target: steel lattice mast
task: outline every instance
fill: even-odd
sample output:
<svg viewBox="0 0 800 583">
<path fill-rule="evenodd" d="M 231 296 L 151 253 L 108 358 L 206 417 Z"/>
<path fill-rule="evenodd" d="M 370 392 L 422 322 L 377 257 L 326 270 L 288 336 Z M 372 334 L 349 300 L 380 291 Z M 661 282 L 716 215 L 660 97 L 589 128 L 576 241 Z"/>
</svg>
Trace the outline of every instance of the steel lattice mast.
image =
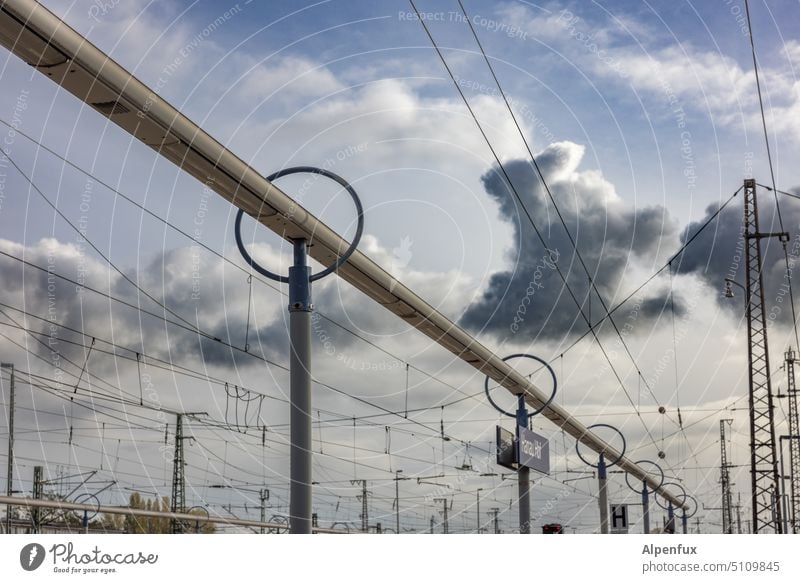
<svg viewBox="0 0 800 583">
<path fill-rule="evenodd" d="M 796 358 L 796 353 L 790 347 L 786 354 L 787 386 L 787 394 L 789 409 L 789 439 L 790 465 L 790 497 L 789 501 L 791 510 L 790 516 L 792 532 L 796 534 L 800 532 L 800 418 L 798 414 L 797 391 L 795 382 L 794 365 Z"/>
<path fill-rule="evenodd" d="M 755 179 L 744 179 L 744 230 L 746 261 L 746 276 L 749 377 L 749 393 L 753 532 L 757 534 L 764 532 L 781 533 L 781 504 L 778 487 L 779 478 L 774 421 L 774 405 L 771 385 L 767 333 L 767 323 L 765 311 L 762 266 L 761 239 L 776 236 L 783 240 L 789 239 L 785 233 L 760 233 L 759 226 Z"/>
<path fill-rule="evenodd" d="M 183 414 L 176 414 L 176 426 L 172 483 L 171 512 L 176 513 L 185 513 L 185 472 L 183 437 Z M 184 532 L 184 522 L 173 518 L 172 523 L 172 533 L 179 534 Z"/>
<path fill-rule="evenodd" d="M 733 528 L 732 499 L 728 457 L 727 454 L 727 444 L 725 432 L 725 423 L 729 423 L 733 420 L 723 419 L 720 422 L 720 451 L 721 455 L 720 472 L 720 478 L 722 498 L 722 524 L 723 534 L 733 534 Z"/>
</svg>

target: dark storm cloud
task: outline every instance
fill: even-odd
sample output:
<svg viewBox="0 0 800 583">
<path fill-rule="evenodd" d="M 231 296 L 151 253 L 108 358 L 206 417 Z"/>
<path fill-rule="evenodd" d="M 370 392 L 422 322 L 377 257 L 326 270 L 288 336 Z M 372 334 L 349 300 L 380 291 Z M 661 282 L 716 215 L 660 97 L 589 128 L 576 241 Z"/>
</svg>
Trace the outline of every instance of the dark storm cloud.
<svg viewBox="0 0 800 583">
<path fill-rule="evenodd" d="M 741 288 L 733 287 L 734 299 L 724 297 L 725 278 L 731 278 L 744 286 L 746 275 L 745 250 L 743 237 L 743 201 L 740 193 L 691 244 L 675 263 L 678 272 L 698 275 L 712 288 L 719 291 L 715 295 L 723 306 L 737 312 L 743 310 L 744 297 Z M 776 237 L 762 239 L 762 255 L 765 308 L 770 321 L 781 323 L 791 322 L 791 308 L 789 304 L 786 259 L 782 245 Z M 790 270 L 795 284 L 800 250 L 800 201 L 785 198 L 779 201 L 784 228 L 790 237 L 787 247 Z M 761 233 L 779 233 L 781 229 L 773 194 L 761 188 L 757 190 L 760 229 Z M 719 208 L 718 204 L 708 206 L 702 219 L 689 225 L 681 237 L 683 243 L 694 236 Z"/>
<path fill-rule="evenodd" d="M 467 309 L 461 320 L 468 329 L 488 331 L 500 338 L 530 341 L 537 338 L 558 339 L 584 332 L 587 327 L 555 268 L 557 264 L 585 313 L 595 320 L 604 313 L 596 294 L 590 293 L 590 284 L 541 182 L 528 160 L 514 160 L 503 165 L 544 239 L 542 243 L 518 203 L 507 182 L 495 166 L 482 177 L 485 190 L 499 204 L 501 215 L 513 229 L 515 245 L 509 253 L 510 268 L 493 274 L 482 296 Z M 674 245 L 675 225 L 661 206 L 637 207 L 626 205 L 614 194 L 613 187 L 596 172 L 575 172 L 584 150 L 573 143 L 553 144 L 536 158 L 540 166 L 591 275 L 607 306 L 621 290 L 620 286 L 628 268 L 638 260 L 651 259 L 662 244 Z M 639 316 L 657 317 L 661 306 L 670 306 L 665 296 L 651 296 L 641 299 L 648 306 Z"/>
<path fill-rule="evenodd" d="M 48 239 L 27 247 L 6 241 L 0 242 L 2 251 L 41 267 L 44 271 L 28 267 L 8 257 L 0 258 L 0 290 L 7 303 L 40 317 L 26 319 L 18 312 L 4 309 L 15 321 L 38 333 L 39 343 L 28 336 L 27 345 L 46 361 L 55 362 L 57 356 L 81 363 L 87 354 L 81 344 L 89 344 L 93 333 L 106 340 L 113 339 L 117 345 L 172 362 L 183 362 L 188 359 L 208 365 L 264 365 L 263 361 L 235 348 L 245 347 L 249 292 L 245 274 L 215 258 L 204 258 L 187 247 L 169 251 L 139 270 L 125 269 L 126 274 L 151 296 L 166 306 L 168 311 L 118 274 L 90 256 L 84 256 L 77 246 Z M 277 293 L 260 289 L 254 294 L 247 337 L 250 353 L 286 363 L 287 345 L 286 324 L 282 318 L 273 318 L 274 309 L 285 304 Z M 92 366 L 115 366 L 111 358 L 97 354 L 92 360 Z M 76 285 L 83 283 L 114 297 L 116 301 Z M 67 328 L 84 331 L 85 335 L 70 332 Z M 98 343 L 97 347 L 108 351 L 109 345 Z M 150 313 L 137 313 L 136 306 Z M 198 325 L 204 334 L 195 331 Z"/>
</svg>

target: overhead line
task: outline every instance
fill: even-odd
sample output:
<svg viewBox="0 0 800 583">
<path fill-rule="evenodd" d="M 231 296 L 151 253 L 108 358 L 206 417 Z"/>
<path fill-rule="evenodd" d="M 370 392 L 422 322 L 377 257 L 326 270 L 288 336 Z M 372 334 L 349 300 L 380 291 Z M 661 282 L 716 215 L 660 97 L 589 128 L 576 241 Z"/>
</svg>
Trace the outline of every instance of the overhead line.
<svg viewBox="0 0 800 583">
<path fill-rule="evenodd" d="M 96 182 L 117 196 L 141 210 L 145 213 L 237 269 L 259 283 L 278 293 L 282 296 L 288 296 L 284 290 L 259 276 L 187 232 L 96 176 L 79 165 L 19 129 L 15 129 L 16 133 L 60 160 L 75 170 Z M 351 335 L 395 359 L 403 362 L 416 371 L 433 380 L 458 392 L 463 393 L 463 390 L 408 361 L 405 357 L 400 357 L 350 328 L 316 308 L 315 310 L 322 318 Z M 10 128 L 14 126 L 0 117 L 0 123 Z M 478 398 L 481 393 L 466 396 L 470 398 Z"/>
<path fill-rule="evenodd" d="M 785 232 L 780 205 L 777 194 L 778 194 L 765 113 L 758 67 L 754 37 L 749 8 L 749 1 L 745 0 L 745 8 L 750 44 L 758 97 L 765 145 L 773 192 L 775 199 L 776 209 L 781 232 Z M 792 276 L 788 254 L 787 241 L 782 241 L 786 270 L 786 277 L 788 285 L 795 341 L 795 345 L 800 349 L 800 336 L 798 332 L 797 316 L 795 306 L 792 282 Z"/>
<path fill-rule="evenodd" d="M 421 16 L 413 0 L 409 1 L 418 19 L 458 92 L 497 163 L 508 185 L 531 224 L 535 233 L 542 244 L 547 247 L 546 241 L 537 226 L 532 216 L 523 201 L 490 141 L 449 66 L 440 49 L 436 43 L 425 21 Z M 604 348 L 598 336 L 584 312 L 578 300 L 557 263 L 555 263 L 556 270 L 569 294 L 576 305 L 578 312 L 587 324 L 600 349 L 634 410 L 636 411 L 636 405 Z M 637 411 L 637 417 L 653 445 L 658 448 L 656 441 L 647 425 Z"/>
</svg>

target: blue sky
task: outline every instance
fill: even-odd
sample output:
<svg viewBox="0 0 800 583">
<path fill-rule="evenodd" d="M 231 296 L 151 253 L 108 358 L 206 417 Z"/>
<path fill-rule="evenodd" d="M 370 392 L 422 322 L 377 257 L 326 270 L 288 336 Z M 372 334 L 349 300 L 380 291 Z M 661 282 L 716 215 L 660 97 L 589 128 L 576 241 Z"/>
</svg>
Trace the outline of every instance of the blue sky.
<svg viewBox="0 0 800 583">
<path fill-rule="evenodd" d="M 330 2 L 43 2 L 58 15 L 265 175 L 292 164 L 325 165 L 354 183 L 367 209 L 363 250 L 456 320 L 480 302 L 497 273 L 531 270 L 542 251 L 518 242 L 520 217 L 510 215 L 491 181 L 494 160 L 408 3 L 400 1 Z M 674 251 L 687 224 L 704 219 L 707 206 L 728 199 L 749 172 L 766 185 L 769 176 L 742 2 L 466 2 L 466 8 L 535 154 L 548 163 L 548 178 L 593 269 L 610 274 L 602 287 L 609 305 L 637 286 Z M 739 445 L 746 443 L 744 414 L 731 410 L 705 419 L 744 394 L 744 334 L 738 315 L 718 301 L 720 282 L 689 269 L 672 279 L 657 278 L 640 299 L 662 301 L 671 288 L 680 291 L 679 336 L 675 342 L 664 319 L 641 319 L 630 342 L 642 373 L 651 380 L 659 403 L 684 407 L 684 418 L 692 419 L 693 448 L 660 417 L 646 417 L 673 467 L 687 466 L 691 485 L 714 505 L 717 421 L 724 413 L 737 418 Z M 192 232 L 200 219 L 199 240 L 238 262 L 232 235 L 233 208 L 217 196 L 203 196 L 202 186 L 6 52 L 0 55 L 0 117 L 30 135 L 178 227 Z M 240 340 L 249 294 L 244 275 L 202 252 L 203 302 L 189 303 L 184 295 L 194 252 L 189 241 L 18 135 L 3 148 L 40 189 L 115 263 L 185 314 Z M 796 2 L 753 2 L 753 22 L 778 189 L 799 186 L 800 87 L 795 72 L 800 56 Z M 97 286 L 125 295 L 132 292 L 14 169 L 6 167 L 0 223 L 6 252 L 64 266 L 64 272 L 86 268 Z M 503 162 L 526 161 L 527 154 L 454 0 L 418 0 L 431 31 Z M 472 393 L 483 381 L 404 325 L 387 317 L 344 284 L 330 281 L 319 286 L 317 306 L 407 360 L 430 368 L 457 386 Z M 657 454 L 595 346 L 585 342 L 561 360 L 565 403 L 592 419 L 598 410 L 616 415 L 645 457 Z M 244 385 L 264 382 L 260 372 L 237 361 L 198 362 L 171 332 L 139 322 L 104 304 L 95 312 L 65 296 L 63 318 L 116 337 L 236 378 Z M 354 374 L 320 347 L 319 377 L 396 408 L 403 372 L 392 368 L 388 377 Z M 482 339 L 502 352 L 528 350 L 556 360 L 573 337 L 568 329 L 502 339 L 488 330 Z M 347 236 L 354 228 L 350 204 L 325 185 L 316 185 L 300 201 Z M 282 343 L 283 299 L 273 290 L 258 287 L 253 317 L 268 346 Z M 471 400 L 454 415 L 453 430 L 489 445 L 497 415 Z M 195 393 L 166 380 L 163 398 L 221 409 L 208 386 L 191 386 Z M 259 232 L 254 249 L 260 259 L 276 268 L 286 257 L 276 236 Z M 425 407 L 449 398 L 448 391 L 431 379 L 420 379 L 411 401 Z M 29 307 L 44 306 L 36 279 L 5 291 Z M 376 363 L 375 350 L 339 338 L 338 355 Z M 442 463 L 438 445 L 409 440 L 404 445 L 435 468 Z M 620 349 L 614 360 L 628 390 L 637 390 L 637 370 Z M 320 403 L 342 415 L 369 411 L 326 395 Z M 594 509 L 582 498 L 568 506 L 591 529 Z M 778 326 L 772 336 L 774 355 L 782 354 L 790 335 Z M 106 365 L 121 381 L 133 382 L 133 370 Z M 282 393 L 282 375 L 270 373 L 269 392 Z M 383 424 L 364 441 L 382 449 Z M 280 184 L 291 195 L 302 180 L 284 179 Z M 350 474 L 329 459 L 324 472 Z M 350 439 L 346 428 L 325 437 Z M 771 216 L 771 199 L 764 196 L 765 216 Z M 520 301 L 513 293 L 502 299 L 514 306 Z M 545 208 L 549 228 L 560 228 Z M 436 411 L 422 419 L 438 424 Z M 460 461 L 463 449 L 446 452 Z"/>
</svg>

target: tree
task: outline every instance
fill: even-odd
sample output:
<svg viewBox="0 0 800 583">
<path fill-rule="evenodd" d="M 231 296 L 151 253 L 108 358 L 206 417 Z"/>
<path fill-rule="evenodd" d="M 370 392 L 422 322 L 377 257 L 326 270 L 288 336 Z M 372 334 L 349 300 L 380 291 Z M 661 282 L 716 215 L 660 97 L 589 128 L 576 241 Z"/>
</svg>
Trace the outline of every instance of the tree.
<svg viewBox="0 0 800 583">
<path fill-rule="evenodd" d="M 126 515 L 124 519 L 124 531 L 128 533 L 141 534 L 139 533 L 160 534 L 172 533 L 171 519 L 167 517 L 146 517 L 130 515 Z M 151 511 L 170 512 L 170 497 L 163 497 L 159 499 L 145 499 L 137 492 L 133 492 L 129 500 L 129 507 L 135 509 L 142 509 Z M 212 533 L 216 530 L 213 524 L 202 522 L 206 515 L 202 510 L 195 509 L 188 513 L 196 515 L 200 518 L 201 533 Z M 194 532 L 195 525 L 190 523 L 184 528 L 188 532 Z"/>
</svg>

